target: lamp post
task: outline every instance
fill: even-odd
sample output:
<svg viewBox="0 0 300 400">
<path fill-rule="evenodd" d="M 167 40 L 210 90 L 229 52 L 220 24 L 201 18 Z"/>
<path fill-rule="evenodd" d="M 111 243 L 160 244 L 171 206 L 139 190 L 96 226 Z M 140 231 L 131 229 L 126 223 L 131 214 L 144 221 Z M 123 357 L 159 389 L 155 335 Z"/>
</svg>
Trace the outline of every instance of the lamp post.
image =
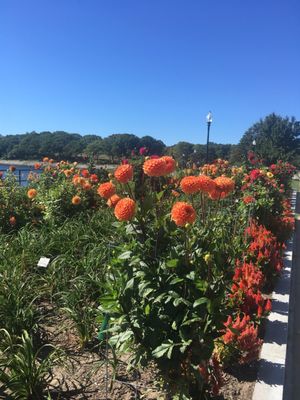
<svg viewBox="0 0 300 400">
<path fill-rule="evenodd" d="M 212 121 L 212 114 L 210 110 L 206 117 L 207 123 L 207 137 L 206 154 L 206 165 L 208 162 L 209 146 L 209 138 L 210 128 Z"/>
</svg>

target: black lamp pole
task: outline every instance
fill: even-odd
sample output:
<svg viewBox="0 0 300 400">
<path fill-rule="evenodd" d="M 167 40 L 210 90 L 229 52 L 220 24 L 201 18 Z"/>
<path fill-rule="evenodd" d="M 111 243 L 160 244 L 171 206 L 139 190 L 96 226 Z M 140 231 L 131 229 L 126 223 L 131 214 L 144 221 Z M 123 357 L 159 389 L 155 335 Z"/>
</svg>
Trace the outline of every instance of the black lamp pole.
<svg viewBox="0 0 300 400">
<path fill-rule="evenodd" d="M 207 121 L 207 136 L 206 153 L 206 164 L 208 163 L 209 149 L 209 140 L 210 128 L 212 121 L 212 115 L 211 110 L 206 117 Z"/>
</svg>

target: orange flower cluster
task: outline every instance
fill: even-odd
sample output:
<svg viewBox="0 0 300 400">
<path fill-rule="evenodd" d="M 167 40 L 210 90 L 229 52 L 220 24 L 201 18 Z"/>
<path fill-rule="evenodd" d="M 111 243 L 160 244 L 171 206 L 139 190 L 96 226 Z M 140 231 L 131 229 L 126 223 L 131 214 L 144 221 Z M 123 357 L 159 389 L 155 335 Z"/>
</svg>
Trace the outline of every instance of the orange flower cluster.
<svg viewBox="0 0 300 400">
<path fill-rule="evenodd" d="M 172 157 L 168 156 L 164 156 L 160 158 L 150 159 L 146 160 L 143 165 L 143 170 L 146 175 L 153 177 L 158 177 L 167 175 L 171 173 L 175 170 L 176 166 L 176 162 L 175 161 Z"/>
<path fill-rule="evenodd" d="M 99 185 L 98 189 L 97 190 L 98 194 L 103 198 L 107 199 L 107 200 L 115 194 L 116 189 L 114 184 L 110 182 L 106 182 L 104 183 Z"/>
<path fill-rule="evenodd" d="M 132 165 L 128 164 L 124 164 L 119 166 L 114 173 L 114 175 L 118 182 L 125 184 L 132 180 L 133 176 L 133 169 Z"/>
<path fill-rule="evenodd" d="M 201 175 L 197 176 L 187 176 L 182 179 L 180 183 L 180 186 L 183 192 L 187 194 L 193 194 L 201 191 L 208 194 L 212 192 L 216 189 L 216 185 L 214 181 L 209 177 L 205 175 Z"/>
<path fill-rule="evenodd" d="M 114 213 L 116 217 L 119 221 L 129 221 L 134 218 L 135 213 L 136 205 L 135 201 L 130 198 L 123 198 L 118 201 L 114 209 Z"/>
<path fill-rule="evenodd" d="M 184 226 L 189 223 L 190 224 L 194 223 L 194 222 L 196 218 L 196 213 L 194 208 L 189 203 L 183 202 L 178 202 L 173 205 L 171 212 L 171 220 L 173 220 L 177 226 Z"/>
<path fill-rule="evenodd" d="M 35 198 L 37 194 L 37 193 L 36 189 L 29 189 L 27 193 L 28 198 L 31 199 Z"/>
<path fill-rule="evenodd" d="M 222 199 L 228 196 L 234 189 L 235 185 L 234 181 L 230 178 L 225 176 L 221 176 L 214 179 L 215 186 L 216 184 L 215 190 L 211 191 L 209 195 L 211 199 L 216 200 Z"/>
</svg>

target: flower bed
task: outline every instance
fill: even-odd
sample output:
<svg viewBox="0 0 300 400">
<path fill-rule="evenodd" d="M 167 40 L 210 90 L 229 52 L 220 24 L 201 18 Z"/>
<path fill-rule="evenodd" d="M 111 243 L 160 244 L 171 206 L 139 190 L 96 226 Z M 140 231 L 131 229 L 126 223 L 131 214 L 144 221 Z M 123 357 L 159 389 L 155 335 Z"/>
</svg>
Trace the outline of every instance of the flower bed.
<svg viewBox="0 0 300 400">
<path fill-rule="evenodd" d="M 28 315 L 16 330 L 14 317 L 4 319 L 4 327 L 17 344 L 24 328 L 32 334 L 39 329 L 39 322 L 34 321 L 34 308 L 43 300 L 51 301 L 73 321 L 82 349 L 90 344 L 100 324 L 99 342 L 107 340 L 114 353 L 131 353 L 130 365 L 136 369 L 154 363 L 161 379 L 161 388 L 173 399 L 203 399 L 217 395 L 222 384 L 222 370 L 229 366 L 246 364 L 257 359 L 262 342 L 257 330 L 271 309 L 271 302 L 265 294 L 282 268 L 282 256 L 285 240 L 291 235 L 293 224 L 290 205 L 287 199 L 288 183 L 294 168 L 281 162 L 270 167 L 254 165 L 236 167 L 223 160 L 195 169 L 179 170 L 173 157 L 144 157 L 143 152 L 140 157 L 125 162 L 110 174 L 78 169 L 76 163 L 72 164 L 62 161 L 53 167 L 53 160 L 44 159 L 36 168 L 43 168 L 42 175 L 31 175 L 28 188 L 18 188 L 11 173 L 1 181 L 1 230 L 12 238 L 17 235 L 59 231 L 71 221 L 89 220 L 91 225 L 98 224 L 97 233 L 89 231 L 82 223 L 79 230 L 66 233 L 74 236 L 71 249 L 69 244 L 62 254 L 58 243 L 49 250 L 49 258 L 67 256 L 71 251 L 73 263 L 83 258 L 85 263 L 71 272 L 64 266 L 50 269 L 42 279 L 34 271 L 24 255 L 17 259 L 15 269 L 19 280 L 28 271 L 33 293 L 37 292 L 37 284 L 43 282 L 44 294 L 24 300 L 24 308 L 28 307 Z M 8 287 L 17 278 L 8 272 L 11 255 L 7 255 L 8 263 L 1 267 L 2 277 L 7 277 Z M 91 249 L 98 241 L 102 246 L 98 257 Z M 2 299 L 1 309 L 4 316 L 6 304 Z"/>
</svg>

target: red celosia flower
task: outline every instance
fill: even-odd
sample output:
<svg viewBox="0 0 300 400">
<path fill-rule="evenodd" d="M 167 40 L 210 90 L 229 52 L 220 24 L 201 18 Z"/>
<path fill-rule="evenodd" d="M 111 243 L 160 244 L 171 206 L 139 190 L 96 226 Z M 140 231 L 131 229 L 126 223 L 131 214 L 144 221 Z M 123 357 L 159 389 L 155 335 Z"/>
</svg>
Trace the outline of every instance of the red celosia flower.
<svg viewBox="0 0 300 400">
<path fill-rule="evenodd" d="M 175 223 L 178 226 L 184 226 L 188 223 L 193 224 L 196 218 L 196 213 L 193 207 L 189 203 L 183 202 L 178 202 L 176 203 L 175 203 L 171 211 L 171 218 Z"/>
<path fill-rule="evenodd" d="M 183 178 L 180 183 L 180 186 L 183 192 L 187 194 L 193 194 L 199 192 L 200 188 L 200 181 L 198 178 L 200 177 L 192 176 L 187 176 Z"/>
<path fill-rule="evenodd" d="M 167 166 L 166 161 L 161 158 L 157 158 L 159 159 L 149 159 L 144 162 L 143 166 L 143 170 L 146 175 L 153 177 L 157 177 L 165 175 L 166 167 Z"/>
<path fill-rule="evenodd" d="M 124 164 L 126 165 L 122 165 L 117 168 L 114 173 L 115 178 L 121 183 L 125 184 L 132 180 L 133 176 L 133 169 L 132 165 L 128 164 Z"/>
<path fill-rule="evenodd" d="M 102 197 L 106 199 L 108 199 L 113 195 L 115 194 L 115 186 L 113 183 L 109 182 L 105 182 L 105 183 L 99 185 L 98 189 L 97 190 L 98 194 Z"/>
<path fill-rule="evenodd" d="M 119 200 L 116 205 L 114 211 L 114 213 L 117 219 L 121 221 L 129 221 L 134 217 L 135 213 L 136 205 L 135 201 L 130 198 L 124 198 L 120 200 Z"/>
<path fill-rule="evenodd" d="M 250 196 L 246 196 L 243 198 L 243 202 L 246 204 L 249 204 L 254 202 L 255 200 L 255 198 L 254 197 L 249 195 Z"/>
</svg>

